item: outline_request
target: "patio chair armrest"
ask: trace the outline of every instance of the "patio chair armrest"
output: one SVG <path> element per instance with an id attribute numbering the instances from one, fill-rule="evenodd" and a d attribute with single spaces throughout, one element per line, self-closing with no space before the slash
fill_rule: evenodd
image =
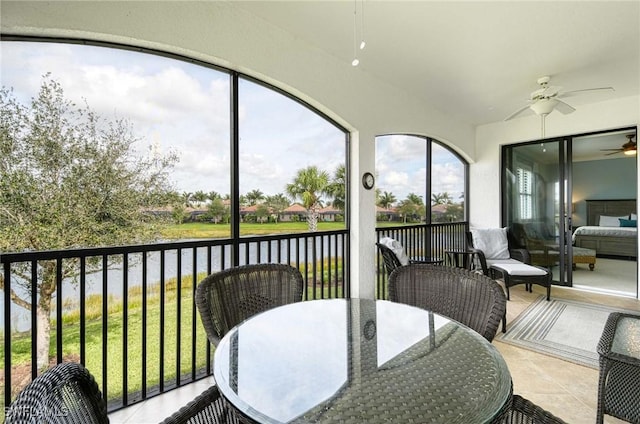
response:
<path id="1" fill-rule="evenodd" d="M 511 259 L 515 259 L 526 264 L 531 264 L 531 256 L 528 250 L 526 249 L 513 249 L 509 250 L 509 251 Z"/>
<path id="2" fill-rule="evenodd" d="M 487 276 L 490 276 L 490 271 L 486 261 L 486 257 L 483 251 L 479 249 L 475 248 L 470 248 L 468 249 L 472 254 L 477 256 L 481 266 L 483 274 Z"/>

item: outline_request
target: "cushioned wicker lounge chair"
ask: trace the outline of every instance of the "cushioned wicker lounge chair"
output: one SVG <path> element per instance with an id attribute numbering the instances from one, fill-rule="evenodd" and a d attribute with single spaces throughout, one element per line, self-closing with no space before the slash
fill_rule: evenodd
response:
<path id="1" fill-rule="evenodd" d="M 504 418 L 503 424 L 566 424 L 564 421 L 519 395 L 514 394 L 512 400 L 512 404 Z"/>
<path id="2" fill-rule="evenodd" d="M 547 301 L 550 297 L 552 274 L 550 269 L 531 265 L 531 256 L 526 249 L 512 247 L 512 237 L 508 229 L 492 228 L 490 229 L 474 229 L 467 233 L 467 241 L 472 250 L 476 253 L 480 263 L 480 267 L 485 275 L 495 278 L 502 276 L 505 285 L 508 301 L 510 297 L 508 288 L 520 284 L 525 284 L 526 289 L 531 291 L 531 284 L 545 286 Z"/>
<path id="3" fill-rule="evenodd" d="M 464 269 L 422 264 L 411 264 L 396 268 L 392 273 L 389 279 L 389 300 L 419 307 L 444 315 L 466 325 L 479 333 L 488 340 L 492 341 L 501 320 L 505 320 L 506 306 L 506 299 L 502 287 L 495 281 L 484 275 Z"/>
<path id="4" fill-rule="evenodd" d="M 236 424 L 240 423 L 233 410 L 228 408 L 225 403 L 219 392 L 218 387 L 214 385 L 207 389 L 193 400 L 169 417 L 164 420 L 161 424 Z"/>
<path id="5" fill-rule="evenodd" d="M 44 423 L 57 424 L 77 423 L 82 424 L 95 424 L 108 423 L 107 407 L 97 384 L 94 378 L 85 367 L 77 363 L 66 362 L 56 365 L 38 376 L 22 390 L 11 404 L 6 414 L 6 424 L 13 424 Z"/>
<path id="6" fill-rule="evenodd" d="M 210 275 L 201 281 L 196 290 L 196 303 L 209 341 L 216 346 L 224 335 L 237 324 L 257 313 L 279 306 L 295 302 L 301 301 L 303 292 L 303 281 L 301 273 L 294 267 L 283 264 L 257 264 L 241 266 L 224 270 Z"/>

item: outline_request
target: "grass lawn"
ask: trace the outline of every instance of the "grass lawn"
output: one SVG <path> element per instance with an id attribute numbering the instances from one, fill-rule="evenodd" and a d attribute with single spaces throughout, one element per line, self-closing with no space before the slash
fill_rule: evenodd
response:
<path id="1" fill-rule="evenodd" d="M 219 238 L 229 238 L 231 232 L 229 224 L 220 224 L 192 222 L 188 223 L 168 225 L 162 230 L 162 236 L 167 239 Z M 240 226 L 240 232 L 242 236 L 253 235 L 265 235 L 285 233 L 300 233 L 309 231 L 307 222 L 283 222 L 281 223 L 266 223 L 262 224 L 252 223 L 242 223 Z M 345 228 L 345 222 L 318 222 L 318 231 L 340 230 Z"/>
<path id="2" fill-rule="evenodd" d="M 192 346 L 196 344 L 196 369 L 205 368 L 207 340 L 203 325 L 193 303 L 193 293 L 190 279 L 183 279 L 180 303 L 182 316 L 177 320 L 177 300 L 175 282 L 168 281 L 164 304 L 164 327 L 161 326 L 159 285 L 154 285 L 148 289 L 146 324 L 146 359 L 143 355 L 143 319 L 140 287 L 134 288 L 129 292 L 127 318 L 128 333 L 126 338 L 127 354 L 127 381 L 129 393 L 139 392 L 142 387 L 142 369 L 143 361 L 147 368 L 146 382 L 149 389 L 160 384 L 160 334 L 164 336 L 163 380 L 168 384 L 175 382 L 179 354 L 181 375 L 191 372 Z M 110 298 L 107 320 L 107 396 L 109 400 L 120 398 L 123 392 L 124 324 L 122 299 Z M 100 314 L 101 297 L 96 295 L 87 301 L 86 340 L 86 351 L 85 366 L 91 372 L 102 389 L 102 368 L 103 324 Z M 21 374 L 30 375 L 31 359 L 31 332 L 14 333 L 12 337 L 12 391 L 16 392 L 22 384 L 18 381 Z M 78 312 L 72 312 L 63 316 L 63 357 L 67 360 L 79 361 L 80 349 L 80 329 Z M 52 325 L 50 357 L 55 358 L 56 334 L 54 322 Z M 194 312 L 196 320 L 196 339 L 192 340 L 192 322 Z M 177 333 L 181 334 L 181 347 L 177 349 Z M 0 360 L 4 361 L 4 352 L 1 352 Z"/>

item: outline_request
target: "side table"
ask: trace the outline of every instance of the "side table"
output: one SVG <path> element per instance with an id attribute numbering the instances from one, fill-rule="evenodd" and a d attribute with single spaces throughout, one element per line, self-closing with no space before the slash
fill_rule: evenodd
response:
<path id="1" fill-rule="evenodd" d="M 599 374 L 598 397 L 597 423 L 602 424 L 604 413 L 630 422 L 640 423 L 640 315 L 614 312 L 610 314 L 597 347 L 599 358 Z"/>
<path id="2" fill-rule="evenodd" d="M 475 270 L 475 260 L 478 254 L 476 250 L 446 250 L 445 253 L 447 256 L 447 262 L 450 266 L 467 269 L 468 270 Z"/>

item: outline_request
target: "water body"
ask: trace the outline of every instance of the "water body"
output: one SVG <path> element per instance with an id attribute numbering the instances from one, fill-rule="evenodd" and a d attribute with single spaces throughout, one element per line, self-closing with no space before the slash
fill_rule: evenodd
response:
<path id="1" fill-rule="evenodd" d="M 293 240 L 288 244 L 284 241 L 280 241 L 280 247 L 276 241 L 245 244 L 240 246 L 239 264 L 247 264 L 273 262 L 295 264 L 314 261 L 314 252 L 320 259 L 320 252 L 325 260 L 330 257 L 343 256 L 342 237 L 323 236 L 315 238 Z M 212 246 L 209 259 L 207 247 L 195 248 L 195 268 L 194 264 L 194 248 L 182 249 L 179 262 L 177 249 L 164 251 L 164 267 L 161 252 L 146 252 L 147 277 L 146 284 L 151 285 L 160 282 L 164 269 L 164 279 L 178 278 L 178 268 L 182 269 L 181 276 L 185 277 L 209 272 L 208 263 L 212 273 L 231 266 L 231 245 Z M 106 281 L 106 293 L 116 298 L 123 298 L 125 275 L 122 261 L 113 260 L 109 265 Z M 128 255 L 127 287 L 130 288 L 143 285 L 143 252 Z M 75 305 L 79 304 L 80 294 L 79 277 L 63 279 L 62 294 L 63 304 Z M 11 308 L 11 326 L 14 331 L 27 331 L 31 324 L 30 312 L 12 303 Z M 101 268 L 86 275 L 85 291 L 86 295 L 103 295 L 103 272 Z M 0 326 L 4 328 L 4 301 L 0 305 Z M 14 285 L 14 289 L 25 298 L 29 297 L 23 287 Z"/>

